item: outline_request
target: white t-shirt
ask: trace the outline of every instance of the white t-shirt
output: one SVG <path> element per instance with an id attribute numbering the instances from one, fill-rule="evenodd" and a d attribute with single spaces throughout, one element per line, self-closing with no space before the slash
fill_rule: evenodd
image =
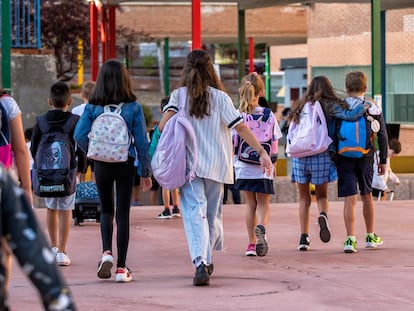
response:
<path id="1" fill-rule="evenodd" d="M 77 115 L 81 116 L 85 109 L 86 103 L 84 103 L 82 104 L 77 106 L 73 108 L 71 112 L 76 115 Z"/>
<path id="2" fill-rule="evenodd" d="M 20 108 L 14 98 L 10 96 L 5 96 L 1 97 L 1 102 L 3 105 L 3 106 L 7 113 L 8 120 L 10 121 L 14 119 L 15 119 L 18 114 L 21 114 L 21 112 Z"/>

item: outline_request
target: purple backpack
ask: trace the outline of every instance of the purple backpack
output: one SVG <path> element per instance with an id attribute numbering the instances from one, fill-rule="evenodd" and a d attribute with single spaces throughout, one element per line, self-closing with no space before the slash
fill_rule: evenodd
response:
<path id="1" fill-rule="evenodd" d="M 184 86 L 178 89 L 178 101 L 179 111 L 168 120 L 162 132 L 157 146 L 151 162 L 153 176 L 162 187 L 168 189 L 174 189 L 183 186 L 187 180 L 194 180 L 197 166 L 197 149 L 198 151 L 196 136 L 192 126 L 185 114 L 185 109 L 187 90 Z"/>

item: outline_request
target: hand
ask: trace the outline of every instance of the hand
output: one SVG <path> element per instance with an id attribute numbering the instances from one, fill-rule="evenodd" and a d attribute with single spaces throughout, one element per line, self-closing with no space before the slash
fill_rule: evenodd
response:
<path id="1" fill-rule="evenodd" d="M 151 177 L 141 177 L 141 181 L 142 191 L 145 191 L 143 192 L 150 190 L 152 186 L 152 181 Z"/>
<path id="2" fill-rule="evenodd" d="M 378 175 L 384 175 L 385 172 L 387 168 L 387 165 L 385 164 L 379 164 L 378 167 Z"/>
<path id="3" fill-rule="evenodd" d="M 262 170 L 267 176 L 271 176 L 273 169 L 273 164 L 269 156 L 266 152 L 262 152 L 262 153 L 260 156 L 260 164 L 262 168 Z"/>

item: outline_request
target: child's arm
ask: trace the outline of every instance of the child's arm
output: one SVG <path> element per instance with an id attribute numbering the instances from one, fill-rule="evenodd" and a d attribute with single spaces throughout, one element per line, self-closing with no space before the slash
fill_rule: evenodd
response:
<path id="1" fill-rule="evenodd" d="M 365 101 L 365 102 L 358 105 L 353 109 L 352 110 L 346 109 L 339 105 L 340 104 L 335 104 L 334 103 L 333 108 L 331 113 L 333 117 L 350 121 L 352 121 L 356 120 L 361 116 L 366 113 L 367 109 L 371 106 L 370 105 L 369 103 Z"/>

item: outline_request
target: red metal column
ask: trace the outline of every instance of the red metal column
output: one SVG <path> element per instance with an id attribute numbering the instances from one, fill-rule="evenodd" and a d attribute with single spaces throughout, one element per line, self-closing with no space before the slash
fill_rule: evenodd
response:
<path id="1" fill-rule="evenodd" d="M 192 49 L 200 49 L 201 47 L 201 0 L 192 0 Z"/>
<path id="2" fill-rule="evenodd" d="M 108 38 L 107 30 L 108 20 L 107 15 L 107 11 L 106 7 L 102 7 L 100 11 L 100 13 L 102 17 L 100 27 L 101 33 L 102 53 L 102 62 L 105 62 L 108 58 L 108 42 L 107 38 Z"/>
<path id="3" fill-rule="evenodd" d="M 251 74 L 254 70 L 254 39 L 253 37 L 249 37 L 249 71 Z"/>
<path id="4" fill-rule="evenodd" d="M 99 68 L 99 53 L 98 30 L 98 11 L 95 2 L 90 2 L 90 35 L 91 57 L 91 78 L 94 82 L 96 80 Z"/>
<path id="5" fill-rule="evenodd" d="M 116 11 L 116 7 L 112 5 L 110 6 L 109 7 L 109 37 L 108 41 L 109 51 L 109 58 L 116 58 Z"/>

